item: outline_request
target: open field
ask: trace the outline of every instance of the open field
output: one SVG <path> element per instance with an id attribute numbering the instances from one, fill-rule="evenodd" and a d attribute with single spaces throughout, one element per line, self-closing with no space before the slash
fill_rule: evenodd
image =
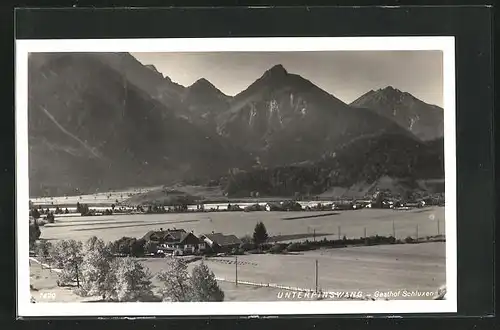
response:
<path id="1" fill-rule="evenodd" d="M 436 292 L 439 287 L 445 283 L 445 243 L 431 243 L 361 247 L 354 247 L 338 249 L 325 249 L 301 253 L 296 255 L 274 255 L 270 254 L 238 256 L 238 280 L 259 283 L 271 283 L 308 289 L 315 289 L 315 260 L 318 260 L 318 287 L 325 291 L 360 291 L 365 295 L 372 295 L 377 291 L 394 291 L 401 290 L 427 292 Z M 229 281 L 235 281 L 235 257 L 222 257 L 220 258 L 209 258 L 204 261 L 218 278 L 223 278 Z M 166 259 L 142 259 L 143 263 L 154 273 L 158 273 L 164 266 Z M 188 264 L 190 269 L 201 261 Z"/>
<path id="2" fill-rule="evenodd" d="M 393 222 L 397 239 L 409 236 L 416 237 L 418 228 L 418 236 L 423 237 L 438 234 L 438 225 L 440 234 L 444 234 L 445 230 L 444 207 L 427 207 L 429 208 L 407 210 L 375 209 L 365 209 L 353 211 L 341 211 L 326 216 L 296 219 L 289 219 L 306 215 L 325 214 L 324 212 L 227 212 L 201 213 L 116 215 L 93 217 L 57 217 L 55 223 L 41 228 L 41 238 L 52 240 L 68 239 L 85 240 L 92 236 L 96 236 L 107 241 L 115 240 L 125 236 L 141 238 L 147 231 L 176 227 L 189 231 L 193 230 L 196 235 L 213 231 L 240 236 L 251 235 L 257 222 L 262 221 L 266 226 L 269 236 L 314 233 L 335 233 L 325 237 L 337 240 L 340 226 L 340 236 L 358 238 L 363 236 L 366 228 L 366 235 L 393 235 Z M 316 239 L 321 239 L 326 236 L 317 236 Z"/>

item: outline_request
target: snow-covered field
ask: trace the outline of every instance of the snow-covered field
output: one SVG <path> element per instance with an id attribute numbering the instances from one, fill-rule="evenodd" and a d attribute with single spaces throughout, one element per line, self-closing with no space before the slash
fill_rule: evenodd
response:
<path id="1" fill-rule="evenodd" d="M 56 223 L 43 226 L 41 237 L 54 240 L 65 239 L 85 240 L 92 236 L 96 236 L 107 241 L 115 240 L 124 236 L 135 237 L 141 237 L 150 230 L 166 229 L 174 227 L 192 231 L 197 235 L 214 231 L 240 236 L 251 235 L 257 222 L 262 221 L 265 225 L 270 236 L 277 235 L 302 234 L 328 234 L 328 238 L 337 239 L 340 231 L 340 236 L 354 237 L 358 238 L 364 236 L 365 230 L 367 235 L 392 235 L 394 230 L 396 237 L 401 238 L 418 235 L 420 237 L 435 235 L 439 233 L 444 234 L 445 226 L 444 207 L 429 207 L 427 208 L 400 211 L 388 209 L 365 209 L 354 211 L 325 212 L 234 212 L 195 213 L 173 214 L 142 214 L 84 217 L 80 216 L 68 217 L 56 217 Z M 321 239 L 326 236 L 317 235 L 316 239 Z M 312 215 L 320 215 L 317 217 L 308 217 Z"/>
<path id="2" fill-rule="evenodd" d="M 315 263 L 318 259 L 318 288 L 324 291 L 360 292 L 364 295 L 370 295 L 374 296 L 376 292 L 394 292 L 401 291 L 401 297 L 404 291 L 411 292 L 415 291 L 433 293 L 424 299 L 431 299 L 441 285 L 445 284 L 445 242 L 392 245 L 317 250 L 302 253 L 295 255 L 277 255 L 267 254 L 238 256 L 238 280 L 256 283 L 268 283 L 315 290 Z M 219 258 L 209 258 L 204 261 L 217 277 L 230 281 L 235 281 L 236 274 L 235 257 L 223 257 Z M 165 264 L 166 259 L 143 259 L 143 263 L 154 273 L 161 271 Z M 190 268 L 202 261 L 198 261 L 188 264 Z M 416 299 L 408 295 L 399 299 Z M 238 299 L 244 300 L 244 296 L 238 296 Z"/>

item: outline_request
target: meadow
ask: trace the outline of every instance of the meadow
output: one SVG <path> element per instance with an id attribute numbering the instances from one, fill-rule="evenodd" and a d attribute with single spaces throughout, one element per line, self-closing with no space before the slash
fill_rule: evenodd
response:
<path id="1" fill-rule="evenodd" d="M 141 238 L 147 231 L 171 228 L 182 228 L 188 231 L 193 231 L 197 235 L 214 231 L 226 234 L 233 234 L 239 237 L 252 234 L 256 223 L 262 221 L 266 226 L 269 236 L 299 234 L 308 234 L 317 233 L 315 239 L 329 238 L 334 239 L 345 236 L 349 238 L 356 238 L 373 235 L 389 236 L 395 233 L 396 238 L 417 237 L 423 237 L 445 233 L 444 207 L 425 207 L 427 208 L 404 210 L 380 209 L 368 209 L 328 212 L 220 212 L 198 213 L 158 214 L 143 214 L 96 216 L 85 217 L 80 215 L 57 217 L 54 224 L 48 224 L 41 228 L 41 238 L 52 240 L 68 239 L 85 240 L 92 236 L 96 236 L 106 241 L 116 240 L 124 236 Z"/>
<path id="2" fill-rule="evenodd" d="M 318 259 L 318 289 L 326 291 L 360 292 L 365 296 L 369 295 L 374 296 L 376 291 L 383 292 L 403 290 L 435 293 L 440 286 L 445 283 L 445 242 L 376 246 L 364 247 L 351 247 L 339 249 L 323 249 L 291 255 L 250 255 L 238 256 L 238 280 L 256 283 L 269 283 L 315 290 L 315 263 Z M 203 260 L 219 280 L 219 285 L 225 293 L 225 301 L 275 301 L 294 300 L 289 296 L 283 296 L 283 292 L 291 292 L 271 287 L 263 287 L 241 284 L 235 285 L 236 270 L 234 257 L 216 257 Z M 31 277 L 30 281 L 35 290 L 30 291 L 37 301 L 52 302 L 72 302 L 90 300 L 97 298 L 82 298 L 73 293 L 70 288 L 63 288 L 56 285 L 57 274 L 46 269 L 42 270 L 37 263 L 32 263 L 30 269 Z M 148 267 L 154 276 L 164 268 L 167 259 L 159 258 L 140 258 L 141 262 Z M 157 290 L 160 283 L 155 276 L 152 281 Z M 202 261 L 196 261 L 188 265 L 189 270 Z M 399 299 L 417 299 L 417 297 L 405 297 Z M 46 296 L 47 292 L 54 296 L 54 298 Z"/>
<path id="3" fill-rule="evenodd" d="M 429 243 L 393 245 L 386 245 L 363 247 L 351 247 L 339 249 L 325 249 L 310 251 L 292 255 L 275 255 L 271 254 L 238 256 L 238 280 L 256 283 L 273 284 L 315 290 L 316 280 L 315 262 L 318 261 L 318 290 L 329 291 L 360 292 L 364 295 L 374 295 L 376 291 L 384 292 L 401 290 L 427 292 L 434 292 L 446 282 L 445 275 L 445 243 L 441 242 Z M 204 261 L 217 277 L 226 281 L 235 282 L 236 276 L 235 257 L 208 258 Z M 166 259 L 146 259 L 140 259 L 154 274 L 162 270 Z M 238 299 L 246 300 L 245 293 L 238 293 Z M 190 269 L 202 261 L 198 261 L 189 264 Z M 238 288 L 245 288 L 248 286 L 239 284 Z M 273 292 L 272 288 L 262 288 Z M 231 285 L 226 283 L 226 287 Z M 277 300 L 276 295 L 273 300 Z"/>

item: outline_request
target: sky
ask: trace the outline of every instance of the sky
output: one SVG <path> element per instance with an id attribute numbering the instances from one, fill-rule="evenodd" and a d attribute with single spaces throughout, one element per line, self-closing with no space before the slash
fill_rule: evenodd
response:
<path id="1" fill-rule="evenodd" d="M 265 52 L 173 53 L 130 53 L 143 64 L 152 64 L 165 76 L 182 85 L 187 86 L 204 77 L 227 95 L 234 95 L 245 89 L 263 74 L 267 70 L 277 64 L 283 65 L 288 72 L 300 75 L 346 103 L 350 103 L 366 92 L 390 86 L 409 93 L 425 102 L 443 107 L 443 60 L 441 51 L 331 51 L 327 52 Z"/>

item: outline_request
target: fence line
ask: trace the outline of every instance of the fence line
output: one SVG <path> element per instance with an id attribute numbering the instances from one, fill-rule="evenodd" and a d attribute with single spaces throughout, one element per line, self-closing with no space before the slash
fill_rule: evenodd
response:
<path id="1" fill-rule="evenodd" d="M 245 281 L 238 280 L 238 284 L 242 284 L 251 286 L 275 288 L 285 290 L 298 292 L 313 293 L 318 292 L 314 289 L 295 287 L 271 283 L 260 283 Z M 350 300 L 365 300 L 370 299 L 367 295 L 362 297 L 338 297 L 338 298 Z M 318 290 L 323 295 L 331 295 L 334 297 L 336 297 L 341 290 L 335 292 L 333 291 L 326 291 Z M 216 277 L 217 282 L 218 281 L 232 283 L 237 283 L 233 280 L 224 278 Z"/>

